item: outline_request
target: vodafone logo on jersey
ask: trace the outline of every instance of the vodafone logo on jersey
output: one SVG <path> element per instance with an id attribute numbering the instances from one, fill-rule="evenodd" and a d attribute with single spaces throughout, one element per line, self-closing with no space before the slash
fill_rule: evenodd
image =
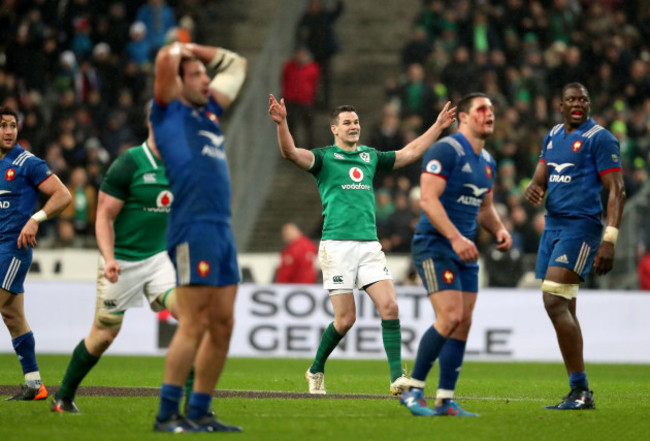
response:
<path id="1" fill-rule="evenodd" d="M 349 171 L 349 175 L 352 180 L 357 183 L 362 181 L 364 177 L 364 173 L 363 172 L 360 168 L 356 167 L 352 167 Z"/>
<path id="2" fill-rule="evenodd" d="M 15 177 L 15 170 L 12 168 L 11 168 L 7 170 L 5 174 L 5 179 L 8 181 L 13 181 Z"/>
<path id="3" fill-rule="evenodd" d="M 370 185 L 363 184 L 359 183 L 364 179 L 364 173 L 360 168 L 356 167 L 352 167 L 349 171 L 349 175 L 350 179 L 356 183 L 352 184 L 342 184 L 341 187 L 344 190 L 369 190 L 371 189 Z"/>
<path id="4" fill-rule="evenodd" d="M 156 200 L 156 204 L 158 208 L 169 208 L 171 205 L 173 201 L 173 195 L 170 191 L 166 190 L 164 190 L 159 193 Z"/>

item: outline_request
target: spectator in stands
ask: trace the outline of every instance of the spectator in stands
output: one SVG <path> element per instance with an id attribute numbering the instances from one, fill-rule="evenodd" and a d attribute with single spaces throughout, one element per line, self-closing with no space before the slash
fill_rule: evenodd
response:
<path id="1" fill-rule="evenodd" d="M 72 203 L 60 214 L 61 223 L 68 222 L 72 224 L 75 236 L 79 239 L 79 244 L 88 244 L 87 238 L 94 230 L 94 226 L 97 202 L 97 193 L 95 188 L 88 183 L 88 177 L 85 167 L 75 167 L 72 171 L 70 177 L 69 182 L 66 186 L 72 196 Z"/>
<path id="2" fill-rule="evenodd" d="M 414 63 L 408 66 L 406 76 L 406 80 L 399 88 L 399 96 L 401 107 L 401 114 L 403 118 L 412 115 L 418 115 L 422 120 L 422 128 L 427 127 L 434 121 L 435 113 L 436 96 L 432 87 L 427 80 L 424 68 L 421 64 Z"/>
<path id="3" fill-rule="evenodd" d="M 282 92 L 288 112 L 291 116 L 288 120 L 290 129 L 296 138 L 297 144 L 309 148 L 315 147 L 314 140 L 313 126 L 315 102 L 320 79 L 320 66 L 314 61 L 308 49 L 304 47 L 300 47 L 294 52 L 293 57 L 284 64 L 282 72 Z"/>
<path id="4" fill-rule="evenodd" d="M 139 8 L 136 15 L 136 21 L 144 24 L 146 28 L 146 37 L 152 52 L 155 53 L 165 44 L 165 37 L 168 31 L 176 25 L 176 20 L 174 10 L 166 4 L 165 0 L 149 0 Z"/>
<path id="5" fill-rule="evenodd" d="M 412 64 L 416 63 L 422 65 L 426 65 L 429 57 L 432 53 L 433 47 L 428 38 L 426 29 L 421 26 L 416 26 L 413 30 L 411 38 L 403 48 L 401 55 L 403 68 L 406 68 Z"/>
<path id="6" fill-rule="evenodd" d="M 281 253 L 281 263 L 277 270 L 275 278 L 275 283 L 293 283 L 314 284 L 317 280 L 316 262 L 317 248 L 313 241 L 303 234 L 299 227 L 293 221 L 282 225 L 282 236 L 283 240 L 286 245 Z"/>
<path id="7" fill-rule="evenodd" d="M 300 19 L 297 28 L 297 45 L 303 45 L 307 47 L 312 54 L 316 63 L 321 67 L 321 80 L 318 99 L 319 106 L 326 109 L 329 108 L 329 103 L 331 83 L 330 66 L 330 58 L 339 51 L 338 43 L 334 28 L 335 23 L 343 11 L 344 5 L 342 0 L 337 0 L 336 5 L 332 10 L 324 8 L 322 0 L 310 0 L 308 4 L 308 9 Z"/>
<path id="8" fill-rule="evenodd" d="M 129 32 L 130 40 L 127 44 L 126 49 L 129 60 L 134 62 L 143 70 L 147 70 L 151 69 L 151 64 L 152 60 L 151 55 L 151 44 L 147 38 L 147 29 L 144 23 L 140 22 L 136 22 L 131 25 Z"/>

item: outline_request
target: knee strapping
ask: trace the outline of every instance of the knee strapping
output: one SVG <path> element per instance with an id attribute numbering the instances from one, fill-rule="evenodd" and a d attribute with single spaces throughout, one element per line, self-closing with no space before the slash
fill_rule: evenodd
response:
<path id="1" fill-rule="evenodd" d="M 547 293 L 565 298 L 569 300 L 577 297 L 579 286 L 578 284 L 563 284 L 551 281 L 544 280 L 542 284 L 542 291 Z"/>
<path id="2" fill-rule="evenodd" d="M 121 327 L 123 321 L 124 315 L 123 313 L 115 314 L 105 312 L 97 311 L 95 317 L 95 322 L 101 327 L 111 329 L 117 328 Z"/>

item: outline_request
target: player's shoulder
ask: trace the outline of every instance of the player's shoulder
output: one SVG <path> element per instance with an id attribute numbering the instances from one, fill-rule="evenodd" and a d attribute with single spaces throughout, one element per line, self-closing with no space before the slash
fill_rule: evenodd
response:
<path id="1" fill-rule="evenodd" d="M 602 126 L 598 124 L 594 123 L 591 127 L 589 127 L 583 132 L 582 137 L 588 140 L 597 141 L 617 141 L 616 137 L 608 130 Z"/>
<path id="2" fill-rule="evenodd" d="M 32 153 L 28 151 L 17 145 L 14 149 L 16 149 L 14 154 L 15 156 L 11 163 L 12 166 L 20 167 L 21 166 L 31 166 L 44 163 L 46 162 Z"/>
<path id="3" fill-rule="evenodd" d="M 496 162 L 490 152 L 484 148 L 481 151 L 481 157 L 482 157 L 484 161 L 490 165 L 496 166 Z"/>
<path id="4" fill-rule="evenodd" d="M 451 135 L 442 138 L 436 141 L 431 147 L 431 149 L 447 152 L 445 153 L 449 154 L 455 154 L 455 156 L 465 156 L 465 150 L 460 140 L 455 137 Z"/>
<path id="5" fill-rule="evenodd" d="M 551 138 L 556 135 L 561 131 L 563 130 L 564 126 L 563 122 L 552 127 L 549 131 L 546 136 Z"/>

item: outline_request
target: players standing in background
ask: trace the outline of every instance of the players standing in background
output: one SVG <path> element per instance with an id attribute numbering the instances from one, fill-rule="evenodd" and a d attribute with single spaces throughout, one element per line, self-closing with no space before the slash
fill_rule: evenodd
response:
<path id="1" fill-rule="evenodd" d="M 335 144 L 310 151 L 296 147 L 287 123 L 287 112 L 283 99 L 279 102 L 271 94 L 269 114 L 277 126 L 278 140 L 282 156 L 300 168 L 314 174 L 323 204 L 324 227 L 319 249 L 319 260 L 323 275 L 324 288 L 328 290 L 336 318 L 324 332 L 313 363 L 305 374 L 311 394 L 325 394 L 324 369 L 328 357 L 356 320 L 356 310 L 353 292 L 354 288 L 365 290 L 375 304 L 381 317 L 382 335 L 390 370 L 391 381 L 389 390 L 393 394 L 400 394 L 408 382 L 401 369 L 401 332 L 396 294 L 381 246 L 377 238 L 373 178 L 377 170 L 388 171 L 402 167 L 420 158 L 425 150 L 455 119 L 455 111 L 448 102 L 438 116 L 437 120 L 425 133 L 397 151 L 381 152 L 359 143 L 361 128 L 358 115 L 352 106 L 339 106 L 330 114 L 330 122 Z"/>
<path id="2" fill-rule="evenodd" d="M 226 49 L 187 43 L 175 43 L 160 49 L 156 59 L 154 90 L 155 101 L 152 108 L 151 119 L 156 144 L 161 154 L 174 197 L 169 219 L 167 248 L 177 271 L 177 303 L 180 314 L 179 323 L 167 353 L 159 410 L 154 426 L 155 431 L 181 432 L 186 431 L 242 431 L 240 427 L 225 424 L 216 419 L 211 409 L 212 395 L 226 361 L 234 319 L 234 306 L 239 276 L 235 244 L 230 223 L 231 185 L 225 151 L 224 138 L 219 122 L 222 111 L 234 101 L 245 79 L 246 59 Z M 179 405 L 183 392 L 183 387 L 193 364 L 195 368 L 195 379 L 186 417 L 180 416 Z M 206 66 L 218 72 L 212 80 L 206 72 Z"/>
<path id="3" fill-rule="evenodd" d="M 51 404 L 51 410 L 58 412 L 79 412 L 74 400 L 79 385 L 119 334 L 126 309 L 141 306 L 143 293 L 154 312 L 166 308 L 179 317 L 174 305 L 175 270 L 167 254 L 165 240 L 168 216 L 173 199 L 163 165 L 155 145 L 151 126 L 147 141 L 122 153 L 111 165 L 100 187 L 95 230 L 100 253 L 98 265 L 97 296 L 95 317 L 89 335 L 75 347 L 60 387 Z"/>
<path id="4" fill-rule="evenodd" d="M 19 392 L 7 400 L 42 400 L 48 397 L 47 389 L 42 383 L 35 355 L 35 338 L 25 317 L 24 306 L 24 281 L 32 260 L 32 247 L 37 245 L 36 236 L 40 222 L 57 216 L 71 201 L 71 195 L 56 175 L 51 172 L 45 162 L 24 149 L 17 143 L 18 129 L 18 116 L 15 111 L 3 106 L 0 110 L 0 279 L 0 313 L 11 336 L 14 349 L 20 361 L 25 379 L 25 383 Z M 31 215 L 37 200 L 40 191 L 49 197 L 42 209 Z"/>
<path id="5" fill-rule="evenodd" d="M 478 290 L 478 251 L 473 241 L 476 234 L 477 222 L 496 237 L 498 250 L 504 252 L 510 248 L 512 240 L 494 208 L 492 190 L 496 168 L 495 160 L 484 148 L 486 140 L 494 131 L 494 110 L 491 100 L 484 94 L 474 93 L 466 96 L 458 103 L 459 132 L 437 142 L 424 154 L 421 178 L 421 202 L 422 214 L 413 238 L 412 251 L 414 263 L 427 291 L 436 316 L 435 323 L 422 335 L 411 377 L 410 390 L 401 395 L 400 400 L 415 416 L 473 416 L 477 415 L 463 409 L 453 398 L 463 360 Z M 440 362 L 440 374 L 434 410 L 428 407 L 423 395 L 427 376 L 437 357 Z"/>
<path id="6" fill-rule="evenodd" d="M 594 409 L 595 405 L 584 367 L 582 334 L 576 312 L 579 283 L 585 279 L 593 266 L 597 275 L 605 274 L 613 268 L 614 250 L 626 197 L 622 173 L 619 143 L 613 135 L 590 118 L 590 98 L 587 89 L 581 83 L 568 83 L 563 89 L 560 109 L 564 120 L 548 132 L 543 142 L 541 156 L 533 177 L 524 194 L 527 200 L 538 207 L 547 193 L 546 207 L 547 211 L 544 231 L 540 241 L 535 277 L 543 279 L 542 288 L 545 308 L 554 327 L 569 379 L 570 392 L 561 403 L 545 409 L 570 410 Z M 603 233 L 601 192 L 604 186 L 608 190 L 607 211 L 607 225 Z"/>

